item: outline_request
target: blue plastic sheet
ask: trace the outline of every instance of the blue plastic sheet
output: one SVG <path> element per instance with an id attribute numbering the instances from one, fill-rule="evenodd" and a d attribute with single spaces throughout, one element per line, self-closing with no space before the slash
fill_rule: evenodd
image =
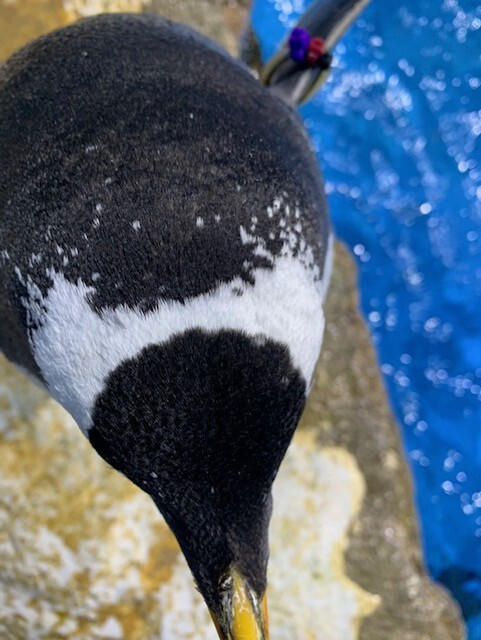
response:
<path id="1" fill-rule="evenodd" d="M 349 246 L 358 262 L 362 308 L 370 327 L 392 406 L 400 424 L 407 454 L 413 472 L 426 561 L 432 575 L 445 584 L 459 601 L 468 625 L 470 640 L 481 640 L 481 59 L 481 8 L 475 0 L 410 0 L 388 4 L 374 0 L 335 49 L 334 71 L 327 85 L 302 111 L 325 177 L 332 218 L 337 235 Z M 257 0 L 253 9 L 253 26 L 260 40 L 264 61 L 272 54 L 310 2 Z"/>

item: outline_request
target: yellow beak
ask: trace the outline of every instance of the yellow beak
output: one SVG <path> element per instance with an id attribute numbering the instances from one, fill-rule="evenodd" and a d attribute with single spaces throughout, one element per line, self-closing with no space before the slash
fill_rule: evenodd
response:
<path id="1" fill-rule="evenodd" d="M 224 583 L 225 587 L 222 615 L 218 617 L 211 612 L 212 618 L 216 627 L 220 640 L 269 640 L 266 595 L 260 601 L 246 581 L 236 570 L 232 569 Z"/>

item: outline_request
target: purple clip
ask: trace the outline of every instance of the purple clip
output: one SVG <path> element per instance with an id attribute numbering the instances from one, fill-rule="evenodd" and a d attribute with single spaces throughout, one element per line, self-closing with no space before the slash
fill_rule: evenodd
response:
<path id="1" fill-rule="evenodd" d="M 300 63 L 305 61 L 311 38 L 309 34 L 306 30 L 296 26 L 291 32 L 288 43 L 289 44 L 291 57 L 295 62 Z"/>

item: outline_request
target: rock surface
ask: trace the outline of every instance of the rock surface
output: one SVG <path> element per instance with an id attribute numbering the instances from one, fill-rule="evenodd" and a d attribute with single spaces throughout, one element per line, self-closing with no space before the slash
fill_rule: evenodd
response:
<path id="1" fill-rule="evenodd" d="M 274 487 L 275 509 L 271 530 L 270 601 L 272 640 L 461 640 L 465 633 L 456 608 L 445 592 L 427 579 L 421 558 L 409 476 L 366 329 L 358 311 L 354 266 L 345 250 L 339 246 L 328 304 L 325 345 L 303 420 Z M 111 469 L 96 455 L 69 416 L 2 359 L 0 365 L 0 634 L 6 640 L 71 639 L 182 640 L 216 637 L 208 613 L 195 589 L 177 545 L 149 498 Z M 247 10 L 246 3 L 200 0 L 63 0 L 0 0 L 0 54 L 2 58 L 32 37 L 82 16 L 104 10 L 148 10 L 191 23 L 232 50 Z"/>

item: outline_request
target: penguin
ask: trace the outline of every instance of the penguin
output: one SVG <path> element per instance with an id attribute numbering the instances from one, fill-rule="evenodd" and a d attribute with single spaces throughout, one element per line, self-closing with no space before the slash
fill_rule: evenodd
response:
<path id="1" fill-rule="evenodd" d="M 37 39 L 14 54 L 0 70 L 0 348 L 6 357 L 51 394 L 73 417 L 98 454 L 150 496 L 175 535 L 222 640 L 268 639 L 266 599 L 269 521 L 272 509 L 271 487 L 304 408 L 321 345 L 324 326 L 323 302 L 329 277 L 331 236 L 322 176 L 298 115 L 256 80 L 246 67 L 190 28 L 152 15 L 112 14 L 88 18 Z"/>

